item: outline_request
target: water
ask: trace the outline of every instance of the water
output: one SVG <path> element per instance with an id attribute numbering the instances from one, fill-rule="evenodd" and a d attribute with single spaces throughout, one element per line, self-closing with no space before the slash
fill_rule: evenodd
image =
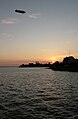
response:
<path id="1" fill-rule="evenodd" d="M 21 68 L 13 67 L 7 68 L 9 67 L 3 67 L 5 68 L 0 68 L 0 119 L 78 119 L 78 73 L 74 72 L 67 72 L 53 71 L 49 69 L 41 68 Z"/>

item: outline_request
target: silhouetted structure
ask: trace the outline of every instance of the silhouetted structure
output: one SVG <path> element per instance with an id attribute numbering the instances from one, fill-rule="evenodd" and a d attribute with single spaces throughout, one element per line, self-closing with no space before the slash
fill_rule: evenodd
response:
<path id="1" fill-rule="evenodd" d="M 34 63 L 24 64 L 23 64 L 18 67 L 23 67 L 21 68 L 26 67 L 45 67 L 49 68 L 51 66 L 50 62 L 46 64 L 39 63 L 38 61 Z"/>
<path id="2" fill-rule="evenodd" d="M 78 59 L 76 59 L 72 56 L 68 56 L 70 57 L 65 57 L 63 60 L 63 62 L 59 62 L 57 61 L 50 66 L 51 69 L 54 70 L 61 71 L 65 71 L 78 72 Z"/>
<path id="3" fill-rule="evenodd" d="M 70 57 L 65 57 L 63 60 L 63 62 L 60 62 L 56 61 L 55 63 L 51 64 L 50 62 L 46 64 L 39 63 L 38 61 L 34 63 L 24 64 L 20 65 L 19 67 L 23 68 L 30 67 L 42 67 L 49 68 L 56 71 L 65 71 L 78 72 L 78 59 L 76 59 L 72 56 L 68 56 Z"/>

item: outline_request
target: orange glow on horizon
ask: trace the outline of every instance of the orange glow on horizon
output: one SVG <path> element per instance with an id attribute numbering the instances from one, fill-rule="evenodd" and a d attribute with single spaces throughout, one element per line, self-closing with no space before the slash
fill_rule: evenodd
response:
<path id="1" fill-rule="evenodd" d="M 18 57 L 13 57 L 13 60 L 11 56 L 11 58 L 6 57 L 8 58 L 1 58 L 0 61 L 0 66 L 18 66 L 22 64 L 35 63 L 37 61 L 39 61 L 41 63 L 49 63 L 47 62 L 53 63 L 57 61 L 63 61 L 63 58 L 67 56 L 65 54 L 63 55 L 57 55 L 53 56 L 55 55 L 41 58 L 40 57 L 36 58 L 38 57 L 34 58 L 33 57 L 31 58 L 26 59 L 25 57 L 20 58 L 22 57 L 20 57 L 16 58 Z M 75 55 L 71 55 L 74 56 L 76 58 L 78 58 L 78 54 L 73 54 Z"/>
<path id="2" fill-rule="evenodd" d="M 65 55 L 61 55 L 57 56 L 53 56 L 49 58 L 50 62 L 51 60 L 53 64 L 55 62 L 58 61 L 63 61 L 63 58 L 67 56 Z"/>
<path id="3" fill-rule="evenodd" d="M 56 57 L 54 56 L 53 55 L 50 59 L 52 62 L 53 64 L 56 60 Z"/>

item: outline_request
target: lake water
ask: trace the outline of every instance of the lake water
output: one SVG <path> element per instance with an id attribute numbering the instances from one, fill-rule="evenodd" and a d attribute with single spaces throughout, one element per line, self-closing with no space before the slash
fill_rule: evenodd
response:
<path id="1" fill-rule="evenodd" d="M 0 68 L 0 119 L 78 119 L 78 73 L 74 72 L 68 72 L 52 71 L 51 69 L 39 68 L 27 68 L 9 67 L 2 67 L 4 68 Z"/>

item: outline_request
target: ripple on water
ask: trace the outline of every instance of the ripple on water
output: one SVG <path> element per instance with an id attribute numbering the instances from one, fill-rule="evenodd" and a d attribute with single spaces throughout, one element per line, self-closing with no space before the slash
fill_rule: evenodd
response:
<path id="1" fill-rule="evenodd" d="M 7 68 L 3 69 L 0 69 L 1 73 L 0 74 L 0 118 L 3 119 L 78 119 L 78 77 L 78 73 L 61 72 L 57 72 L 47 69 L 49 70 L 42 68 L 29 68 L 31 69 L 25 68 L 27 69 L 12 68 L 8 69 Z"/>

